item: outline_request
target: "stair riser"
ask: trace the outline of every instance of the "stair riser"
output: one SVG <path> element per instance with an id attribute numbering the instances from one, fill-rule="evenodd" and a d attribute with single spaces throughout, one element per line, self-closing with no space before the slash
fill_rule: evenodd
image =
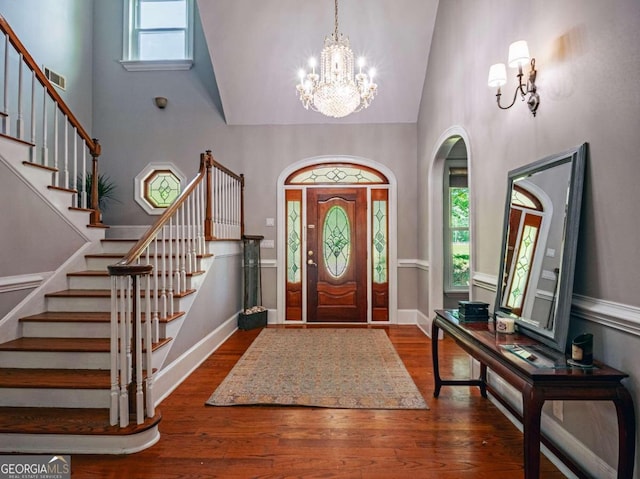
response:
<path id="1" fill-rule="evenodd" d="M 69 289 L 110 289 L 111 285 L 110 277 L 106 276 L 102 277 L 90 277 L 68 276 Z M 193 285 L 194 277 L 188 276 L 186 278 L 186 288 L 190 289 L 198 287 Z M 160 283 L 162 284 L 163 279 L 159 278 Z M 169 283 L 167 278 L 166 286 L 168 287 Z"/>
<path id="2" fill-rule="evenodd" d="M 55 312 L 63 312 L 67 311 L 78 312 L 93 311 L 102 312 L 106 312 L 110 311 L 110 304 L 111 300 L 109 297 L 99 298 L 73 297 L 75 298 L 61 297 L 49 297 L 46 299 L 48 311 Z"/>
<path id="3" fill-rule="evenodd" d="M 47 300 L 47 307 L 49 312 L 84 312 L 88 311 L 103 312 L 110 312 L 110 298 L 73 298 L 49 297 Z M 180 306 L 180 298 L 173 299 L 174 311 L 181 311 Z"/>
<path id="4" fill-rule="evenodd" d="M 87 269 L 99 271 L 107 271 L 108 266 L 117 264 L 120 260 L 120 258 L 114 257 L 86 257 Z M 194 262 L 193 270 L 201 270 L 202 258 L 196 258 Z M 158 263 L 158 270 L 161 271 L 168 269 L 169 264 L 168 259 L 165 263 L 165 267 L 164 268 L 161 259 Z M 185 271 L 189 271 L 186 264 L 184 266 Z M 181 263 L 178 269 L 182 270 L 183 266 Z M 176 267 L 174 259 L 174 261 L 174 274 Z M 155 266 L 154 262 L 150 263 Z"/>
<path id="5" fill-rule="evenodd" d="M 105 389 L 96 390 L 90 389 L 62 389 L 40 388 L 2 388 L 0 391 L 0 407 L 48 407 L 71 408 L 108 408 L 110 404 L 110 397 L 109 390 Z"/>
<path id="6" fill-rule="evenodd" d="M 0 351 L 0 364 L 6 368 L 37 369 L 110 369 L 110 353 L 106 352 L 61 352 L 39 351 Z M 161 366 L 164 359 L 169 350 L 168 344 L 160 348 L 153 351 L 152 362 L 152 367 L 157 369 Z"/>
<path id="7" fill-rule="evenodd" d="M 110 354 L 106 352 L 89 353 L 85 352 L 61 352 L 39 351 L 0 351 L 0 363 L 2 367 L 9 368 L 66 369 L 110 369 Z"/>
<path id="8" fill-rule="evenodd" d="M 102 323 L 55 322 L 23 322 L 23 337 L 39 337 L 44 338 L 48 337 L 55 338 L 106 338 L 110 337 L 110 323 L 106 322 Z"/>
<path id="9" fill-rule="evenodd" d="M 49 322 L 45 323 L 37 322 L 23 322 L 23 337 L 62 338 L 110 338 L 110 323 L 106 322 L 96 323 L 60 322 Z M 176 321 L 169 323 L 159 323 L 159 333 L 161 338 L 166 338 L 168 333 L 173 337 L 168 329 L 168 324 L 176 323 Z M 177 332 L 176 326 L 174 329 L 173 335 Z"/>
<path id="10" fill-rule="evenodd" d="M 101 241 L 102 251 L 105 253 L 113 253 L 120 254 L 124 257 L 128 252 L 135 244 L 135 241 L 107 241 Z"/>

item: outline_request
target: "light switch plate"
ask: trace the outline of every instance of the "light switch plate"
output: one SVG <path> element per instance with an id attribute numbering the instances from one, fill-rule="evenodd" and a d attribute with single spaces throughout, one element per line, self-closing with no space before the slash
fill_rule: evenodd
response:
<path id="1" fill-rule="evenodd" d="M 267 249 L 272 249 L 275 247 L 274 240 L 262 240 L 261 243 L 261 247 Z"/>
<path id="2" fill-rule="evenodd" d="M 267 227 L 271 227 L 275 226 L 275 219 L 273 218 L 266 218 L 266 219 L 265 223 Z"/>

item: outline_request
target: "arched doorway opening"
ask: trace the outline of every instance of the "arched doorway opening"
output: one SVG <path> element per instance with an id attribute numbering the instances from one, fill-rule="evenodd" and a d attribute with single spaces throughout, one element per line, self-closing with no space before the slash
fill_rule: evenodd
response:
<path id="1" fill-rule="evenodd" d="M 429 278 L 429 306 L 430 310 L 445 308 L 445 298 L 447 290 L 445 275 L 451 273 L 445 269 L 446 258 L 445 254 L 447 250 L 451 253 L 451 245 L 445 247 L 445 232 L 449 241 L 453 241 L 454 235 L 451 228 L 444 225 L 451 220 L 445 217 L 445 189 L 445 185 L 449 184 L 445 175 L 449 175 L 448 160 L 458 164 L 464 164 L 466 169 L 466 183 L 471 186 L 472 166 L 469 137 L 464 129 L 460 127 L 452 127 L 445 131 L 437 141 L 432 157 L 428 180 L 429 187 L 428 226 Z M 467 261 L 468 277 L 468 283 L 465 289 L 470 298 L 472 294 L 471 283 L 474 269 L 473 254 L 473 217 L 474 191 L 469 187 L 468 196 L 468 223 L 467 227 L 468 241 L 468 257 Z"/>
<path id="2" fill-rule="evenodd" d="M 397 309 L 396 183 L 394 174 L 385 166 L 363 158 L 348 156 L 325 156 L 306 159 L 291 165 L 282 172 L 278 180 L 277 265 L 277 323 L 331 322 L 396 323 Z"/>

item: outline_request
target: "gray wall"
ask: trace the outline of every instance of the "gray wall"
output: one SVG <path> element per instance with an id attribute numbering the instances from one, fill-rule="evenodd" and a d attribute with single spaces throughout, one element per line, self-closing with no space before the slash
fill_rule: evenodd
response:
<path id="1" fill-rule="evenodd" d="M 58 91 L 87 132 L 92 132 L 92 98 L 93 10 L 93 2 L 88 0 L 0 0 L 0 14 L 4 17 L 40 67 L 46 66 L 67 78 L 67 89 Z"/>
<path id="2" fill-rule="evenodd" d="M 386 165 L 393 170 L 401 187 L 399 191 L 399 238 L 398 253 L 400 258 L 416 258 L 416 183 L 415 179 L 417 132 L 415 124 L 372 125 L 233 126 L 227 126 L 224 121 L 203 34 L 197 21 L 195 41 L 195 65 L 190 71 L 158 72 L 126 72 L 118 62 L 121 55 L 122 1 L 95 2 L 95 23 L 94 88 L 94 132 L 103 145 L 101 167 L 118 185 L 118 197 L 123 203 L 104 212 L 104 221 L 111 225 L 144 225 L 154 221 L 133 201 L 134 177 L 151 161 L 170 161 L 175 163 L 188 178 L 194 177 L 198 165 L 200 152 L 210 148 L 216 160 L 246 177 L 246 232 L 275 240 L 276 228 L 265 227 L 265 217 L 276 218 L 278 176 L 288 165 L 306 158 L 323 155 L 351 155 L 367 158 Z M 400 305 L 415 307 L 411 278 L 407 278 L 408 282 L 401 290 Z M 275 308 L 275 288 L 264 289 L 264 305 Z M 166 109 L 160 110 L 153 105 L 154 96 L 166 96 L 169 102 Z M 276 250 L 263 249 L 262 259 L 275 259 Z"/>
<path id="3" fill-rule="evenodd" d="M 454 125 L 468 132 L 474 203 L 474 244 L 475 272 L 495 276 L 498 268 L 507 171 L 588 141 L 589 145 L 581 231 L 576 271 L 575 292 L 598 301 L 609 301 L 639 308 L 640 260 L 636 245 L 640 232 L 636 202 L 632 199 L 640 178 L 640 135 L 640 94 L 633 79 L 640 75 L 640 3 L 636 0 L 578 0 L 521 2 L 513 0 L 449 0 L 440 2 L 418 124 L 419 258 L 428 259 L 428 171 L 439 136 Z M 541 104 L 535 119 L 520 101 L 510 110 L 500 111 L 495 104 L 495 91 L 485 85 L 490 64 L 506 61 L 509 43 L 526 38 L 537 65 Z M 617 443 L 614 408 L 600 404 L 567 403 L 563 427 L 615 468 Z M 638 336 L 574 318 L 571 334 L 587 330 L 596 333 L 595 357 L 631 374 L 626 383 L 639 404 L 640 352 Z M 494 293 L 475 287 L 476 299 L 494 300 Z M 510 83 L 504 88 L 505 98 L 513 94 L 515 70 L 509 69 Z M 423 314 L 430 315 L 428 305 L 420 304 Z M 420 287 L 427 288 L 424 277 Z"/>
<path id="4" fill-rule="evenodd" d="M 92 46 L 93 2 L 84 0 L 0 0 L 0 12 L 28 50 L 38 65 L 44 65 L 65 76 L 67 80 L 67 91 L 58 91 L 86 129 L 91 132 L 92 106 Z M 0 202 L 4 206 L 0 213 L 0 244 L 4 252 L 0 261 L 0 277 L 54 271 L 85 241 L 58 216 L 52 214 L 44 201 L 34 195 L 18 177 L 0 161 Z M 0 319 L 31 291 L 27 289 L 0 294 Z M 11 57 L 10 71 L 16 72 L 18 67 L 17 58 Z M 43 240 L 43 232 L 58 240 L 52 243 Z M 15 132 L 16 125 L 12 123 L 11 128 Z M 10 103 L 12 113 L 15 105 Z"/>

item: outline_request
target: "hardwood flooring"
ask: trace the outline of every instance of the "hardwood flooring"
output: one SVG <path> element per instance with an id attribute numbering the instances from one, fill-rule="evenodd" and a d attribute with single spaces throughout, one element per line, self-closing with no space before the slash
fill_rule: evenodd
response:
<path id="1" fill-rule="evenodd" d="M 522 435 L 489 400 L 481 398 L 476 387 L 444 387 L 438 399 L 433 398 L 430 340 L 415 326 L 384 327 L 431 410 L 358 410 L 293 407 L 210 407 L 203 404 L 261 330 L 238 331 L 203 363 L 190 377 L 159 406 L 162 416 L 160 425 L 161 439 L 157 444 L 140 453 L 122 456 L 73 455 L 71 477 L 85 479 L 97 478 L 132 479 L 233 478 L 364 478 L 515 479 L 523 478 Z M 468 376 L 469 357 L 448 338 L 442 342 L 440 367 L 443 375 Z M 565 477 L 543 456 L 541 478 L 552 479 Z"/>

